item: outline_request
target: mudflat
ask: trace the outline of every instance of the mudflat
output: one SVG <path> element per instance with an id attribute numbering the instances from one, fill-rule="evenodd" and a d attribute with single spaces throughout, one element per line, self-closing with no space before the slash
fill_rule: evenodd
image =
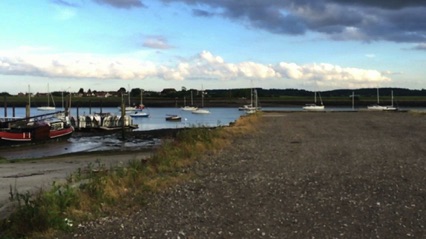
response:
<path id="1" fill-rule="evenodd" d="M 254 133 L 234 139 L 234 143 L 218 154 L 205 156 L 188 170 L 197 175 L 191 180 L 169 188 L 163 192 L 150 196 L 147 205 L 125 215 L 120 214 L 81 224 L 71 233 L 60 238 L 278 238 L 426 238 L 426 115 L 396 112 L 300 112 L 295 113 L 263 113 Z"/>

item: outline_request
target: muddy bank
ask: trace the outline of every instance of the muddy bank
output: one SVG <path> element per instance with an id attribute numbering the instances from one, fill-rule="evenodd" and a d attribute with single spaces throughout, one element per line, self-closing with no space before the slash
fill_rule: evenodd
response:
<path id="1" fill-rule="evenodd" d="M 125 132 L 124 137 L 120 131 L 114 131 L 80 132 L 75 132 L 71 138 L 66 141 L 51 143 L 47 143 L 32 145 L 24 145 L 13 147 L 0 147 L 0 158 L 7 160 L 29 159 L 33 159 L 73 154 L 80 154 L 96 152 L 120 151 L 123 152 L 128 151 L 149 150 L 160 145 L 162 140 L 168 138 L 174 138 L 181 131 L 186 129 L 182 128 L 172 128 L 170 129 L 163 129 L 143 131 L 139 131 Z"/>

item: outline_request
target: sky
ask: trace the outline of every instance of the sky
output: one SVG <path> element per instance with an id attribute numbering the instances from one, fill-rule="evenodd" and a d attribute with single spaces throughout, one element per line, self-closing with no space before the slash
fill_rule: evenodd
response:
<path id="1" fill-rule="evenodd" d="M 1 0 L 0 5 L 0 91 L 15 94 L 20 92 L 77 91 L 81 88 L 102 91 L 116 91 L 122 87 L 127 89 L 140 88 L 149 91 L 160 91 L 165 88 L 185 89 L 228 89 L 258 87 L 266 89 L 303 89 L 317 91 L 340 89 L 356 89 L 370 87 L 397 87 L 413 89 L 426 89 L 426 1 L 420 0 L 200 0 Z"/>

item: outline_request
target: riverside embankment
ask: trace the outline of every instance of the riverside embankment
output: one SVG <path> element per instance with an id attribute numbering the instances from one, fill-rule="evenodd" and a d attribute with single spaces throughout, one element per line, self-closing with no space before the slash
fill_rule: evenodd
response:
<path id="1" fill-rule="evenodd" d="M 189 170 L 197 176 L 191 180 L 169 188 L 148 198 L 147 205 L 130 212 L 118 212 L 114 215 L 77 225 L 75 231 L 59 238 L 277 238 L 424 238 L 426 221 L 426 187 L 424 183 L 426 179 L 426 116 L 408 113 L 388 112 L 334 112 L 320 113 L 301 112 L 297 113 L 265 113 L 253 134 L 235 139 L 232 145 L 215 155 L 207 155 Z"/>

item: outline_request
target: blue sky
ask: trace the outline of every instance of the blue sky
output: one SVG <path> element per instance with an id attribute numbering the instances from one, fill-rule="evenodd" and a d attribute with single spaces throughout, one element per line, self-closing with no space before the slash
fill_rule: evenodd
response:
<path id="1" fill-rule="evenodd" d="M 312 90 L 353 89 L 368 87 L 400 87 L 414 89 L 426 89 L 426 3 L 422 0 L 391 1 L 367 0 L 136 0 L 49 0 L 27 1 L 5 0 L 0 2 L 0 32 L 0 70 L 1 92 L 18 93 L 30 90 L 34 93 L 47 91 L 48 84 L 50 91 L 107 90 L 117 90 L 121 87 L 160 91 L 164 88 L 225 89 L 254 87 L 271 88 L 292 88 Z"/>

